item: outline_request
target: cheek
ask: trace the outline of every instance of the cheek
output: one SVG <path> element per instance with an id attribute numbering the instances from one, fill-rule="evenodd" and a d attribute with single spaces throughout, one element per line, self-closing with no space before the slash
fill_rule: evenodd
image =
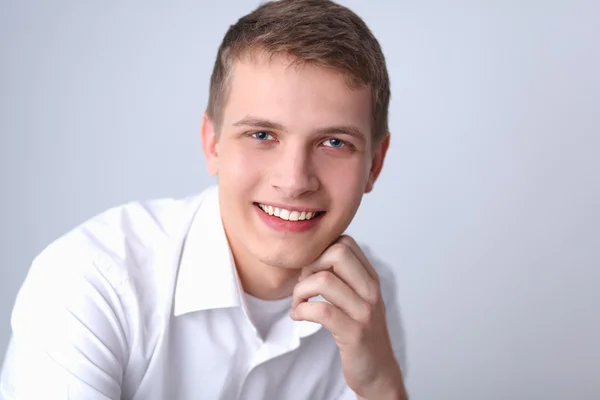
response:
<path id="1" fill-rule="evenodd" d="M 346 197 L 357 198 L 362 196 L 369 177 L 369 168 L 365 166 L 365 161 L 357 157 L 356 159 L 343 160 L 343 162 L 339 160 L 326 160 L 320 163 L 319 170 L 322 171 L 321 175 L 321 181 L 327 185 L 332 196 L 336 198 Z"/>
<path id="2" fill-rule="evenodd" d="M 227 181 L 238 187 L 247 186 L 251 184 L 260 177 L 263 169 L 264 161 L 264 157 L 261 157 L 260 152 L 252 151 L 247 149 L 242 146 L 228 146 L 221 151 L 219 169 L 220 173 L 223 177 L 227 177 Z"/>

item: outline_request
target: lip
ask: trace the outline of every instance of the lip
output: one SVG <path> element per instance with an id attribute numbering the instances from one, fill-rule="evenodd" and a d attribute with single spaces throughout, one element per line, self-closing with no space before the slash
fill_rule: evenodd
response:
<path id="1" fill-rule="evenodd" d="M 288 205 L 279 203 L 261 202 L 259 201 L 254 203 L 255 205 L 260 204 L 275 207 L 282 209 L 285 209 L 291 211 L 297 211 L 302 212 L 300 211 L 313 212 L 322 212 L 325 210 L 321 209 L 312 207 L 297 205 Z"/>
<path id="2" fill-rule="evenodd" d="M 302 233 L 313 229 L 321 222 L 324 213 L 316 217 L 309 220 L 295 221 L 284 220 L 278 217 L 272 216 L 266 213 L 261 209 L 259 208 L 258 204 L 253 204 L 254 208 L 260 219 L 270 228 L 278 232 L 297 233 Z"/>

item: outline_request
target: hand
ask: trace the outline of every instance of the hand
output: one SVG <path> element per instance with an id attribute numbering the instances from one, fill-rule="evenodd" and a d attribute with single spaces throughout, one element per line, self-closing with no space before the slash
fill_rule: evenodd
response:
<path id="1" fill-rule="evenodd" d="M 291 317 L 296 320 L 303 320 L 319 323 L 331 332 L 340 350 L 344 376 L 349 387 L 360 397 L 370 399 L 388 398 L 405 399 L 405 394 L 400 368 L 394 356 L 386 322 L 385 310 L 380 291 L 379 276 L 362 251 L 352 238 L 344 235 L 324 252 L 313 264 L 303 269 L 293 293 Z M 319 295 L 329 302 L 308 302 L 308 299 Z"/>

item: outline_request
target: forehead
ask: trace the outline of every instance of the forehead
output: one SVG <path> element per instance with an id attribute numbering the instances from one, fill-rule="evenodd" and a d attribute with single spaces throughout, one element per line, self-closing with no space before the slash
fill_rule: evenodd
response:
<path id="1" fill-rule="evenodd" d="M 274 120 L 290 128 L 302 129 L 311 127 L 318 128 L 331 124 L 352 124 L 358 127 L 366 134 L 370 133 L 372 124 L 371 91 L 369 86 L 350 87 L 347 77 L 335 70 L 305 63 L 301 64 L 294 63 L 292 58 L 281 56 L 265 57 L 254 56 L 235 61 L 232 67 L 229 82 L 227 101 L 224 108 L 223 119 L 224 125 L 250 115 Z"/>

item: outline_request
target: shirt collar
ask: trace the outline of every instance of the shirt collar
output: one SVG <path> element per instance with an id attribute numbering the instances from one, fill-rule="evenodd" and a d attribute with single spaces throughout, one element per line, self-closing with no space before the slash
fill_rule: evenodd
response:
<path id="1" fill-rule="evenodd" d="M 174 315 L 177 316 L 191 312 L 221 308 L 236 307 L 242 305 L 241 294 L 241 288 L 232 256 L 222 223 L 218 195 L 218 186 L 207 189 L 190 226 L 188 233 L 183 245 L 175 291 L 174 306 Z"/>
<path id="2" fill-rule="evenodd" d="M 223 308 L 242 307 L 247 316 L 247 311 L 242 288 L 222 222 L 219 203 L 218 186 L 213 186 L 206 190 L 191 223 L 188 233 L 184 241 L 175 291 L 174 304 L 174 316 L 178 316 L 192 312 Z M 290 318 L 286 323 L 300 338 L 309 336 L 318 331 L 322 325 L 307 321 L 294 321 Z M 320 295 L 317 300 L 325 301 Z"/>

